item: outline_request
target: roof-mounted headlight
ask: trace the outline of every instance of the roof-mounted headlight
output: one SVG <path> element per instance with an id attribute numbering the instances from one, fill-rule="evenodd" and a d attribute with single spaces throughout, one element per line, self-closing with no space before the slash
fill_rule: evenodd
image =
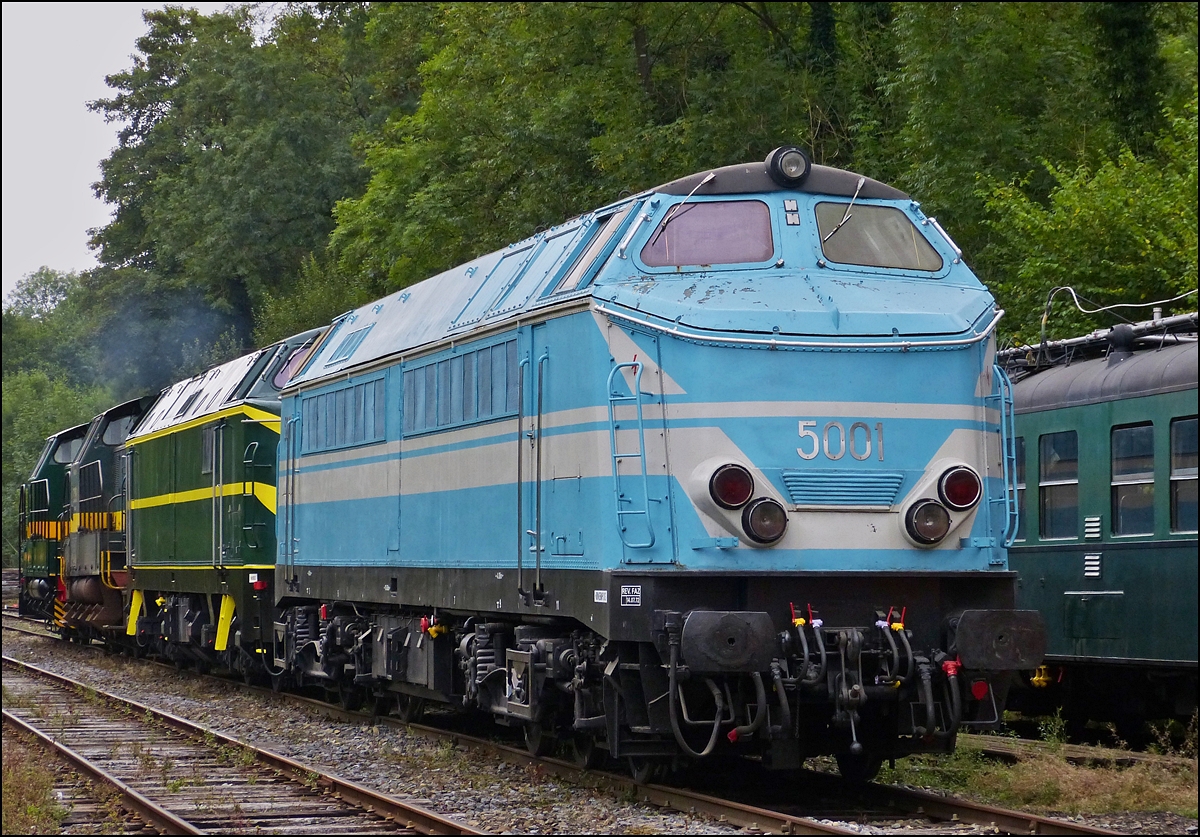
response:
<path id="1" fill-rule="evenodd" d="M 795 146 L 782 146 L 770 152 L 765 161 L 767 170 L 773 181 L 782 186 L 790 188 L 796 187 L 803 183 L 811 171 L 811 162 L 806 154 L 799 148 Z"/>

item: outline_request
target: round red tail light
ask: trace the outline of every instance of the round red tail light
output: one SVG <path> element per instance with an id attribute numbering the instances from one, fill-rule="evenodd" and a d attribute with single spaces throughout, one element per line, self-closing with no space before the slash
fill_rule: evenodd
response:
<path id="1" fill-rule="evenodd" d="M 907 514 L 906 525 L 908 532 L 913 539 L 922 544 L 935 544 L 944 538 L 950 529 L 950 516 L 945 507 L 933 500 L 925 499 L 919 501 L 912 506 Z"/>
<path id="2" fill-rule="evenodd" d="M 948 470 L 942 476 L 939 482 L 939 495 L 945 504 L 956 511 L 962 511 L 974 507 L 981 497 L 982 488 L 980 479 L 976 473 L 968 468 L 960 466 Z"/>
<path id="3" fill-rule="evenodd" d="M 752 475 L 743 466 L 731 463 L 720 467 L 711 475 L 709 487 L 711 496 L 716 503 L 725 509 L 737 509 L 748 503 L 753 494 L 754 482 Z"/>
<path id="4" fill-rule="evenodd" d="M 760 498 L 751 502 L 743 512 L 742 519 L 743 529 L 751 539 L 759 543 L 772 543 L 782 537 L 787 527 L 787 511 L 776 501 L 770 498 Z"/>

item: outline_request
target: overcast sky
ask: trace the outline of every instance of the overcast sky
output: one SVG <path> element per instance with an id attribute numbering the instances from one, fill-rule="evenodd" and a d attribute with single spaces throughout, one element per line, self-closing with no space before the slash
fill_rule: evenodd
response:
<path id="1" fill-rule="evenodd" d="M 86 109 L 86 102 L 112 94 L 104 81 L 105 76 L 131 67 L 136 39 L 146 31 L 141 10 L 166 5 L 162 3 L 2 3 L 3 43 L 3 291 L 5 298 L 21 278 L 44 265 L 61 271 L 84 270 L 97 264 L 87 245 L 87 229 L 104 225 L 110 217 L 108 207 L 92 195 L 91 184 L 99 178 L 98 164 L 116 145 L 116 128 Z M 193 7 L 207 14 L 226 7 L 229 3 L 173 3 Z"/>

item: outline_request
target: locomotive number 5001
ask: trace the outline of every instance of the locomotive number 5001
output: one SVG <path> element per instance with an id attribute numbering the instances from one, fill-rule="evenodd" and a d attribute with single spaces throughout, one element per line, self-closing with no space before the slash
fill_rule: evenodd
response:
<path id="1" fill-rule="evenodd" d="M 861 461 L 870 458 L 872 453 L 872 437 L 871 428 L 864 422 L 858 421 L 851 424 L 848 431 L 841 422 L 833 421 L 826 423 L 820 437 L 814 429 L 818 423 L 814 420 L 799 420 L 799 435 L 802 441 L 796 452 L 802 459 L 809 460 L 815 459 L 822 451 L 827 459 L 835 461 L 842 459 L 848 451 L 853 459 Z M 879 462 L 884 460 L 883 422 L 878 422 L 874 425 L 876 442 L 875 449 Z M 811 445 L 806 444 L 805 439 L 811 439 Z"/>

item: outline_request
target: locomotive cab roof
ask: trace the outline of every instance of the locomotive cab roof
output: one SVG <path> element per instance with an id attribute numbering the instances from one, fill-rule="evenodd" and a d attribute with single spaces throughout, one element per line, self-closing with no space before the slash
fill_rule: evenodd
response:
<path id="1" fill-rule="evenodd" d="M 652 328 L 689 330 L 683 337 L 741 342 L 791 340 L 796 347 L 813 340 L 856 350 L 966 345 L 983 340 L 1000 318 L 994 299 L 962 261 L 962 254 L 949 236 L 902 191 L 857 173 L 811 163 L 800 149 L 788 145 L 772 151 L 765 161 L 732 165 L 694 173 L 569 220 L 341 315 L 288 387 L 302 387 L 494 333 L 546 308 L 589 306 L 604 315 L 631 318 Z M 670 238 L 691 242 L 689 251 Z"/>

